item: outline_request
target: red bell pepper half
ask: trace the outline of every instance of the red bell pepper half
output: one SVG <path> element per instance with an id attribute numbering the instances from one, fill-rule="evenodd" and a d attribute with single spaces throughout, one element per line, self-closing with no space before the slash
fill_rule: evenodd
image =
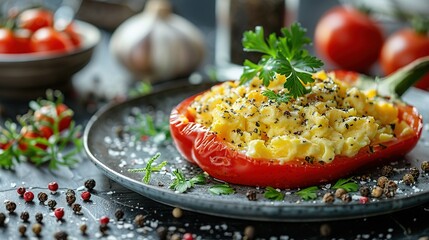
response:
<path id="1" fill-rule="evenodd" d="M 266 159 L 249 157 L 233 148 L 206 127 L 195 122 L 194 116 L 188 112 L 188 108 L 197 95 L 186 99 L 173 109 L 170 116 L 170 130 L 175 144 L 179 152 L 189 161 L 196 164 L 211 176 L 229 183 L 252 186 L 283 188 L 295 188 L 321 184 L 347 176 L 365 168 L 396 160 L 413 149 L 420 138 L 423 126 L 422 117 L 414 107 L 404 104 L 398 104 L 398 118 L 406 122 L 414 130 L 414 134 L 396 138 L 395 140 L 362 148 L 354 157 L 338 156 L 330 163 L 309 163 L 303 159 L 297 159 L 283 163 L 275 159 Z M 338 71 L 336 77 L 357 85 L 362 85 L 366 78 L 354 72 Z M 392 95 L 400 96 L 403 92 L 394 91 Z M 410 81 L 410 77 L 404 77 Z"/>

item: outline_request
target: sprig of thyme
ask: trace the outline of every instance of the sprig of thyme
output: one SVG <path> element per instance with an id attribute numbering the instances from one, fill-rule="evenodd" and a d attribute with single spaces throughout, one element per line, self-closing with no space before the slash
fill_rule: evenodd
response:
<path id="1" fill-rule="evenodd" d="M 305 94 L 312 90 L 306 88 L 306 84 L 313 82 L 312 73 L 323 65 L 322 61 L 313 56 L 309 55 L 308 51 L 303 48 L 311 43 L 310 39 L 305 36 L 307 30 L 303 28 L 297 22 L 291 25 L 290 29 L 284 28 L 281 29 L 282 36 L 278 37 L 275 33 L 270 34 L 266 40 L 264 36 L 264 28 L 257 26 L 254 31 L 249 31 L 245 32 L 242 42 L 245 51 L 250 52 L 258 52 L 263 54 L 261 59 L 257 64 L 245 59 L 243 73 L 240 78 L 241 85 L 245 83 L 257 76 L 262 80 L 264 86 L 268 87 L 271 81 L 277 78 L 278 74 L 286 77 L 286 81 L 284 84 L 285 92 L 281 93 L 276 93 L 272 90 L 263 92 L 268 98 L 279 102 L 287 102 L 291 98 L 296 98 Z"/>
<path id="2" fill-rule="evenodd" d="M 160 157 L 161 153 L 157 152 L 159 153 L 157 153 L 149 159 L 145 167 L 143 168 L 132 169 L 128 169 L 129 172 L 137 173 L 142 172 L 146 173 L 145 174 L 141 181 L 147 184 L 150 182 L 151 175 L 153 172 L 157 172 L 161 170 L 163 167 L 167 165 L 167 161 L 164 161 L 159 164 L 155 165 L 153 165 L 154 161 L 158 159 Z"/>

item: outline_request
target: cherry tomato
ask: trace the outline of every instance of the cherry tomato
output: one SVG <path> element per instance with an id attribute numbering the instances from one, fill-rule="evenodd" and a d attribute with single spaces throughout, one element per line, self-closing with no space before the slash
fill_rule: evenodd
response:
<path id="1" fill-rule="evenodd" d="M 46 27 L 51 27 L 53 26 L 54 18 L 52 11 L 46 9 L 36 8 L 32 8 L 34 9 L 29 9 L 25 10 L 20 14 L 19 15 L 17 21 L 19 27 L 22 28 L 27 29 L 33 32 L 37 31 L 38 29 Z"/>
<path id="2" fill-rule="evenodd" d="M 417 59 L 425 56 L 429 56 L 429 36 L 426 34 L 421 34 L 409 28 L 405 28 L 398 31 L 394 33 L 388 38 L 384 44 L 381 52 L 380 61 L 381 66 L 383 71 L 386 75 L 390 74 L 394 72 L 398 69 Z M 423 89 L 429 90 L 429 75 L 425 75 L 415 86 Z"/>
<path id="3" fill-rule="evenodd" d="M 321 18 L 316 27 L 315 34 L 315 47 L 318 53 L 324 58 L 337 66 L 346 70 L 351 70 L 361 72 L 368 72 L 371 67 L 377 60 L 383 44 L 383 34 L 381 29 L 376 22 L 372 20 L 369 16 L 357 10 L 350 7 L 341 6 L 333 8 L 329 11 Z"/>
<path id="4" fill-rule="evenodd" d="M 22 138 L 19 142 L 19 146 L 18 144 L 19 149 L 25 152 L 28 148 L 28 144 L 31 140 L 42 137 L 41 134 L 36 131 L 26 127 L 21 128 Z M 38 142 L 35 146 L 39 148 L 44 150 L 47 149 L 47 146 L 43 144 L 39 143 Z"/>
<path id="5" fill-rule="evenodd" d="M 6 54 L 14 53 L 19 53 L 20 51 L 20 46 L 19 41 L 15 37 L 13 32 L 9 29 L 4 28 L 0 28 L 0 53 L 8 53 Z"/>
<path id="6" fill-rule="evenodd" d="M 64 31 L 64 32 L 68 34 L 72 42 L 75 47 L 79 47 L 80 46 L 82 41 L 81 37 L 77 31 L 74 23 L 70 23 L 66 28 Z"/>
<path id="7" fill-rule="evenodd" d="M 17 42 L 19 48 L 19 52 L 17 53 L 27 53 L 32 52 L 31 47 L 31 40 L 30 42 L 31 33 L 29 30 L 25 29 L 18 29 L 14 31 L 14 35 Z"/>
<path id="8" fill-rule="evenodd" d="M 31 40 L 31 44 L 33 52 L 67 52 L 73 50 L 73 44 L 69 37 L 63 32 L 59 32 L 54 29 L 50 27 L 45 27 L 38 30 L 32 35 Z"/>
<path id="9" fill-rule="evenodd" d="M 65 104 L 61 103 L 56 105 L 46 105 L 35 111 L 34 115 L 36 121 L 40 123 L 43 127 L 39 128 L 40 131 L 45 133 L 45 134 L 51 136 L 52 135 L 53 129 L 45 129 L 47 126 L 51 127 L 55 122 L 55 120 L 58 121 L 58 129 L 60 132 L 70 127 L 73 113 Z M 49 135 L 49 130 L 50 130 L 51 134 Z"/>

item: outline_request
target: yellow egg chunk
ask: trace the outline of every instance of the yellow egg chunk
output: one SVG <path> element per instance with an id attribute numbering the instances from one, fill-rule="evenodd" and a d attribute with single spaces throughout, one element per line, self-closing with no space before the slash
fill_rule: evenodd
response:
<path id="1" fill-rule="evenodd" d="M 376 90 L 362 91 L 337 80 L 324 72 L 320 72 L 313 75 L 315 81 L 310 86 L 311 92 L 288 102 L 277 102 L 266 97 L 263 93 L 267 88 L 263 86 L 262 81 L 256 78 L 241 86 L 238 81 L 226 82 L 215 86 L 204 94 L 197 97 L 191 105 L 189 112 L 195 115 L 195 121 L 207 127 L 230 146 L 251 157 L 266 159 L 276 159 L 281 162 L 285 162 L 296 159 L 304 159 L 308 161 L 319 161 L 329 163 L 338 155 L 351 157 L 357 154 L 363 147 L 373 144 L 391 141 L 397 137 L 413 133 L 412 128 L 405 123 L 398 120 L 398 110 L 393 103 L 377 97 Z M 283 87 L 286 78 L 278 75 L 275 80 L 271 82 L 268 88 L 276 92 L 285 91 Z"/>

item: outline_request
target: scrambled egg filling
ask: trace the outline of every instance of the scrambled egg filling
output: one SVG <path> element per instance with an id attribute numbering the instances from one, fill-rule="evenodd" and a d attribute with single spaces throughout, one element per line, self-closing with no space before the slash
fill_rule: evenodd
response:
<path id="1" fill-rule="evenodd" d="M 188 109 L 195 117 L 195 121 L 207 127 L 235 149 L 255 158 L 277 159 L 282 162 L 298 158 L 310 161 L 331 162 L 337 154 L 350 157 L 358 153 L 360 149 L 371 144 L 381 143 L 392 140 L 398 136 L 409 134 L 414 132 L 406 123 L 398 120 L 398 109 L 391 103 L 385 100 L 376 98 L 375 90 L 364 92 L 354 87 L 349 87 L 344 83 L 336 80 L 321 71 L 313 76 L 315 80 L 310 93 L 286 103 L 278 103 L 269 99 L 262 94 L 265 88 L 260 79 L 256 78 L 244 85 L 240 85 L 238 81 L 234 82 L 226 82 L 214 87 L 209 91 L 197 97 Z M 276 80 L 272 81 L 268 88 L 277 91 L 284 91 L 283 84 L 287 79 L 279 75 Z"/>

